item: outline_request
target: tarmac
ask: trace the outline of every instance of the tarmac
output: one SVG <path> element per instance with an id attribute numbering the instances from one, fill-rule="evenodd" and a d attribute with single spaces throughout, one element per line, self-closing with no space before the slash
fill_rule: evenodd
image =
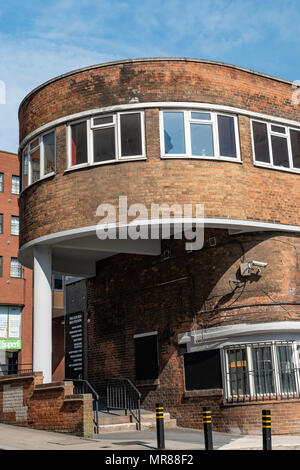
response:
<path id="1" fill-rule="evenodd" d="M 6 451 L 29 450 L 85 450 L 121 451 L 138 450 L 153 451 L 157 449 L 156 430 L 136 431 L 131 431 L 119 433 L 109 433 L 90 439 L 84 438 L 62 433 L 38 430 L 0 423 L 0 450 Z M 205 450 L 203 431 L 184 428 L 176 428 L 174 429 L 166 430 L 165 438 L 166 444 L 166 450 Z M 225 451 L 256 450 L 262 450 L 262 437 L 259 435 L 235 435 L 213 432 L 213 436 L 214 450 Z M 272 435 L 272 450 L 300 450 L 300 436 L 292 435 Z"/>

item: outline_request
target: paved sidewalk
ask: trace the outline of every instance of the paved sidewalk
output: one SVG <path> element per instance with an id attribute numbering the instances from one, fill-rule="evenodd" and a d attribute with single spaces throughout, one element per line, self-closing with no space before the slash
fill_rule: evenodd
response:
<path id="1" fill-rule="evenodd" d="M 155 430 L 140 431 L 134 431 L 101 435 L 94 439 L 86 439 L 61 433 L 35 430 L 27 428 L 3 424 L 0 424 L 0 450 L 112 450 L 146 450 L 150 451 L 156 449 L 156 434 Z M 166 450 L 204 450 L 203 431 L 181 428 L 166 430 Z M 262 450 L 262 440 L 261 436 L 251 436 L 233 435 L 213 432 L 214 448 L 218 450 Z M 300 436 L 287 435 L 289 436 L 272 436 L 272 444 L 274 450 L 300 450 Z"/>

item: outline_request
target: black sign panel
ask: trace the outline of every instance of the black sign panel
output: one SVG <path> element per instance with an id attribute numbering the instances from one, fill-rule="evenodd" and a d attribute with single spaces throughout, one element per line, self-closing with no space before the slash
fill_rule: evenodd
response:
<path id="1" fill-rule="evenodd" d="M 87 342 L 86 295 L 86 288 L 85 281 L 80 281 L 66 286 L 66 302 L 65 325 L 65 377 L 68 379 L 86 379 L 87 373 L 87 350 L 86 346 Z"/>

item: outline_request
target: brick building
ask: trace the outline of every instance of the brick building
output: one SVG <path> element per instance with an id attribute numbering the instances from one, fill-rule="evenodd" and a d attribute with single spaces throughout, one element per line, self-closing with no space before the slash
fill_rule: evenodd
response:
<path id="1" fill-rule="evenodd" d="M 17 363 L 22 370 L 32 368 L 32 270 L 22 267 L 18 260 L 19 236 L 19 209 L 18 205 L 19 189 L 19 165 L 18 156 L 8 152 L 0 151 L 0 323 L 0 374 L 14 371 Z"/>
<path id="2" fill-rule="evenodd" d="M 45 382 L 51 381 L 51 276 L 53 272 L 86 278 L 86 306 L 81 309 L 87 324 L 87 378 L 99 392 L 104 381 L 113 377 L 130 379 L 141 392 L 144 407 L 153 409 L 155 402 L 161 401 L 182 426 L 201 427 L 201 406 L 212 406 L 216 430 L 256 431 L 259 420 L 254 419 L 266 405 L 274 412 L 273 429 L 276 433 L 299 432 L 300 396 L 299 358 L 300 336 L 299 211 L 300 137 L 300 107 L 294 103 L 291 82 L 238 67 L 210 61 L 172 58 L 129 60 L 99 65 L 71 72 L 51 80 L 37 88 L 24 99 L 19 108 L 22 181 L 19 259 L 23 265 L 34 269 L 35 281 L 34 308 L 34 370 L 43 372 Z M 192 208 L 189 218 L 194 230 L 204 228 L 203 247 L 196 250 L 187 245 L 180 222 L 184 204 Z M 177 205 L 171 213 L 161 212 L 158 218 L 152 217 L 153 204 Z M 100 220 L 113 208 L 117 219 L 110 227 L 115 239 L 105 237 L 108 218 Z M 144 222 L 130 232 L 136 236 L 124 236 L 124 230 L 140 214 Z M 119 215 L 125 204 L 130 210 L 127 222 Z M 161 230 L 169 224 L 171 233 L 170 238 Z M 204 214 L 199 215 L 197 207 L 204 206 Z"/>

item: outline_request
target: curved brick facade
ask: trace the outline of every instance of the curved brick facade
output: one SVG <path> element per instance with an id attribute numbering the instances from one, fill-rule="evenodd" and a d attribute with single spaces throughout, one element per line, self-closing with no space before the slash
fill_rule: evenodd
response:
<path id="1" fill-rule="evenodd" d="M 298 321 L 300 312 L 299 282 L 300 216 L 299 171 L 282 171 L 278 168 L 265 168 L 254 165 L 250 118 L 283 120 L 283 125 L 300 128 L 300 107 L 292 102 L 292 83 L 224 64 L 205 61 L 174 59 L 148 59 L 106 64 L 71 73 L 50 81 L 35 90 L 24 99 L 19 109 L 21 151 L 37 131 L 56 129 L 56 172 L 51 176 L 36 182 L 24 190 L 20 198 L 21 227 L 20 246 L 35 242 L 37 238 L 96 225 L 100 221 L 95 212 L 100 203 L 111 203 L 118 209 L 119 195 L 128 195 L 128 206 L 133 203 L 143 204 L 149 209 L 152 203 L 204 205 L 205 218 L 229 221 L 243 221 L 248 229 L 253 222 L 260 222 L 262 231 L 228 235 L 228 230 L 213 228 L 205 231 L 205 246 L 200 252 L 186 253 L 183 241 L 163 241 L 162 252 L 169 249 L 169 257 L 118 254 L 97 263 L 97 276 L 88 280 L 89 314 L 89 380 L 100 390 L 103 379 L 111 376 L 131 378 L 141 389 L 145 406 L 152 408 L 156 401 L 162 401 L 183 426 L 201 427 L 201 406 L 211 405 L 218 419 L 217 430 L 256 431 L 260 425 L 260 415 L 256 425 L 249 409 L 259 412 L 261 404 L 258 400 L 242 408 L 240 404 L 229 405 L 224 399 L 222 390 L 187 391 L 185 383 L 184 352 L 179 348 L 178 335 L 197 330 L 205 332 L 212 328 L 243 325 L 289 325 Z M 224 110 L 235 115 L 237 119 L 241 162 L 211 159 L 161 158 L 160 110 L 176 101 L 181 107 L 193 103 L 210 104 L 212 110 Z M 145 159 L 138 161 L 126 161 L 68 169 L 67 126 L 71 121 L 105 107 L 112 107 L 116 110 L 143 110 L 145 120 Z M 159 378 L 146 383 L 136 382 L 134 359 L 134 336 L 155 331 L 158 335 Z M 279 419 L 287 403 L 275 401 L 272 405 L 278 414 L 276 418 L 276 433 L 300 432 L 299 426 L 293 421 L 290 426 Z M 298 341 L 298 333 L 286 332 L 280 327 L 271 335 L 258 333 L 256 341 Z M 268 263 L 267 267 L 248 278 L 240 276 L 239 264 L 256 259 Z M 293 400 L 295 410 L 300 410 L 299 393 Z M 274 224 L 272 232 L 264 231 L 264 224 Z M 210 237 L 215 237 L 215 243 L 208 242 Z"/>

